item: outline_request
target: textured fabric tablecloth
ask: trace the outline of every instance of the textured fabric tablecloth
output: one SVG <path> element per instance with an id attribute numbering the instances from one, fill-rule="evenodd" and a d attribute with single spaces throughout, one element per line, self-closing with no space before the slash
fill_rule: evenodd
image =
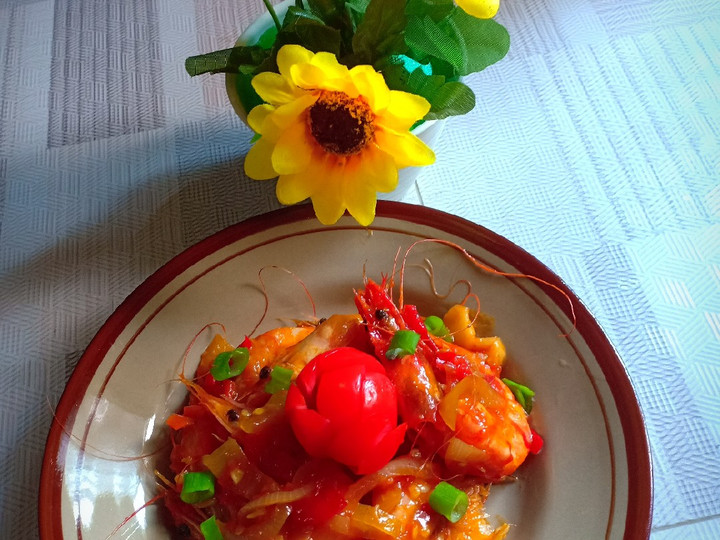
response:
<path id="1" fill-rule="evenodd" d="M 424 171 L 406 200 L 461 215 L 508 237 L 554 269 L 592 310 L 623 358 L 646 416 L 654 463 L 655 497 L 653 539 L 720 539 L 720 3 L 716 0 L 505 0 L 497 17 L 511 32 L 513 44 L 506 60 L 467 80 L 478 96 L 477 108 L 466 116 L 449 120 L 437 149 L 438 163 Z M 53 409 L 85 346 L 118 304 L 153 271 L 185 248 L 228 225 L 278 207 L 272 182 L 254 182 L 243 176 L 242 165 L 252 134 L 231 111 L 221 77 L 188 78 L 183 70 L 184 57 L 228 46 L 263 8 L 260 0 L 1 0 L 0 5 L 0 361 L 3 374 L 0 384 L 0 538 L 36 537 L 38 476 Z"/>

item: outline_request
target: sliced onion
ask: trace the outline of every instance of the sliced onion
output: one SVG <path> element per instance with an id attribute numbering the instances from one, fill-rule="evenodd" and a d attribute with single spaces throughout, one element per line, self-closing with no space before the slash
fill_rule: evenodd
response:
<path id="1" fill-rule="evenodd" d="M 277 539 L 280 532 L 291 512 L 291 507 L 288 505 L 278 505 L 268 514 L 267 518 L 260 522 L 254 524 L 250 527 L 245 528 L 242 533 L 238 538 L 247 539 L 245 538 L 262 539 Z"/>
<path id="2" fill-rule="evenodd" d="M 273 394 L 264 406 L 257 408 L 251 412 L 243 411 L 237 425 L 245 432 L 251 434 L 256 432 L 266 423 L 275 419 L 277 415 L 281 414 L 284 410 L 286 396 L 287 392 L 278 392 Z"/>
<path id="3" fill-rule="evenodd" d="M 470 445 L 455 437 L 449 440 L 446 448 L 445 457 L 446 462 L 452 462 L 464 466 L 483 463 L 487 458 L 487 452 Z"/>
<path id="4" fill-rule="evenodd" d="M 422 459 L 409 456 L 405 456 L 391 461 L 377 472 L 367 475 L 361 478 L 349 487 L 346 496 L 348 502 L 348 506 L 352 507 L 356 504 L 368 493 L 380 484 L 385 483 L 386 480 L 400 476 L 411 476 L 425 479 L 429 479 L 437 475 L 433 464 Z"/>
<path id="5" fill-rule="evenodd" d="M 308 496 L 313 492 L 313 485 L 306 485 L 289 491 L 275 491 L 261 496 L 253 500 L 241 507 L 240 512 L 244 514 L 249 514 L 257 510 L 271 506 L 288 504 Z"/>

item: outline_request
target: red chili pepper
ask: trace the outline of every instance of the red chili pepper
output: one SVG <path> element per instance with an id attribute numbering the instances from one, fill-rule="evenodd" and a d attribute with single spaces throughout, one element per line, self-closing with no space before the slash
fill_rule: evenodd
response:
<path id="1" fill-rule="evenodd" d="M 246 335 L 243 341 L 240 346 L 240 347 L 244 347 L 250 349 L 252 345 L 252 341 L 249 336 Z"/>
<path id="2" fill-rule="evenodd" d="M 286 404 L 286 411 L 295 435 L 307 452 L 314 457 L 328 457 L 346 465 L 357 474 L 367 474 L 378 470 L 392 458 L 403 440 L 407 428 L 405 424 L 397 426 L 397 391 L 379 361 L 371 355 L 349 347 L 341 347 L 319 355 L 305 366 L 288 392 Z"/>
<path id="3" fill-rule="evenodd" d="M 533 454 L 538 454 L 542 449 L 544 445 L 544 440 L 535 430 L 531 428 L 531 433 L 532 437 L 530 443 L 528 447 L 529 452 Z"/>
<path id="4" fill-rule="evenodd" d="M 212 395 L 225 398 L 233 401 L 237 400 L 238 396 L 237 386 L 232 379 L 228 379 L 221 381 L 215 380 L 212 374 L 208 373 L 199 379 L 200 384 L 203 388 L 205 390 Z"/>

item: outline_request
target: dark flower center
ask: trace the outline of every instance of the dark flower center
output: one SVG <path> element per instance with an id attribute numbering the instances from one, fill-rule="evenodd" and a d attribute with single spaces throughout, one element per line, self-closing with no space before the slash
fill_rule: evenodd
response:
<path id="1" fill-rule="evenodd" d="M 374 115 L 366 101 L 362 97 L 352 98 L 343 92 L 333 91 L 322 91 L 321 95 L 313 106 L 309 108 L 308 122 L 312 135 L 323 148 L 329 152 L 340 155 L 352 155 L 362 150 L 371 139 L 374 133 Z"/>

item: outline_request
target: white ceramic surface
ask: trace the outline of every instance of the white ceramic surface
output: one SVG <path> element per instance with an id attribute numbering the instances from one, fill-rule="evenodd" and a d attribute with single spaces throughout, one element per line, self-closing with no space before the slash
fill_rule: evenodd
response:
<path id="1" fill-rule="evenodd" d="M 185 399 L 184 388 L 173 380 L 181 368 L 183 354 L 197 333 L 198 338 L 188 356 L 186 370 L 192 372 L 213 331 L 200 331 L 209 322 L 224 323 L 231 342 L 240 342 L 259 320 L 264 304 L 257 277 L 261 268 L 268 288 L 271 309 L 260 330 L 277 326 L 280 319 L 312 317 L 311 304 L 294 278 L 272 266 L 287 268 L 308 287 L 320 317 L 354 310 L 352 291 L 362 286 L 363 272 L 375 280 L 392 270 L 395 256 L 421 237 L 456 241 L 485 263 L 504 271 L 529 273 L 563 287 L 557 277 L 517 246 L 481 227 L 435 210 L 381 201 L 373 228 L 364 230 L 346 215 L 336 226 L 319 227 L 308 205 L 288 208 L 231 227 L 190 248 L 164 266 L 137 289 L 106 322 L 81 359 L 57 408 L 57 420 L 49 436 L 42 476 L 40 500 L 40 526 L 42 539 L 104 539 L 155 494 L 153 468 L 162 468 L 167 429 L 163 422 Z M 532 423 L 547 441 L 543 452 L 525 462 L 515 483 L 493 487 L 487 509 L 513 524 L 508 539 L 647 539 L 652 501 L 650 460 L 642 419 L 629 382 L 619 359 L 595 322 L 576 297 L 571 296 L 578 320 L 573 330 L 566 299 L 553 290 L 526 279 L 501 277 L 478 270 L 449 247 L 425 242 L 411 252 L 405 285 L 406 302 L 419 304 L 422 313 L 437 313 L 465 293 L 459 290 L 446 302 L 433 297 L 426 273 L 419 267 L 426 258 L 432 262 L 438 290 L 442 292 L 458 280 L 468 280 L 481 300 L 483 310 L 496 317 L 496 332 L 504 339 L 509 353 L 508 373 L 537 391 Z M 119 529 L 116 538 L 169 538 L 158 505 L 140 511 Z M 149 454 L 145 459 L 126 459 Z"/>

